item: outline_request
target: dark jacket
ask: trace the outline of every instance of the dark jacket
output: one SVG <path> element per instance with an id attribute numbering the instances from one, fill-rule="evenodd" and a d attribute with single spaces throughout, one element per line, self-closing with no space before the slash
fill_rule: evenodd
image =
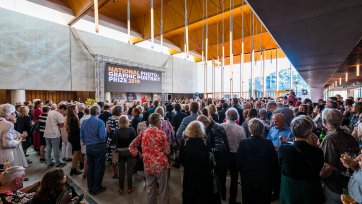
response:
<path id="1" fill-rule="evenodd" d="M 115 143 L 116 143 L 117 148 L 127 148 L 130 144 L 136 137 L 137 136 L 135 131 L 134 128 L 130 127 L 128 128 L 122 128 L 116 129 L 113 135 Z"/>
<path id="2" fill-rule="evenodd" d="M 187 114 L 180 111 L 181 112 L 177 112 L 173 118 L 172 117 L 171 123 L 174 128 L 175 133 L 176 133 L 183 119 L 183 118 L 187 117 Z"/>
<path id="3" fill-rule="evenodd" d="M 110 112 L 106 111 L 104 111 L 104 112 L 100 114 L 99 119 L 101 119 L 104 123 L 106 125 L 108 120 L 112 115 Z"/>
<path id="4" fill-rule="evenodd" d="M 223 123 L 225 118 L 226 118 L 226 114 L 224 113 L 226 113 L 226 109 L 222 109 L 224 110 L 218 111 L 219 120 L 216 122 L 221 123 Z"/>
<path id="5" fill-rule="evenodd" d="M 272 143 L 268 140 L 258 136 L 251 136 L 250 138 L 242 140 L 240 143 L 237 154 L 238 166 L 241 176 L 241 180 L 243 184 L 261 183 L 272 184 L 274 176 L 278 173 L 278 169 L 277 158 L 276 154 L 275 149 Z"/>
<path id="6" fill-rule="evenodd" d="M 137 127 L 140 122 L 142 122 L 142 118 L 138 116 L 136 116 L 132 119 L 131 124 L 131 125 L 136 132 L 137 134 Z"/>
<path id="7" fill-rule="evenodd" d="M 276 181 L 275 178 L 278 177 L 279 172 L 278 170 L 277 157 L 272 142 L 259 136 L 250 136 L 249 138 L 241 141 L 238 149 L 237 156 L 237 162 L 239 171 L 241 176 L 242 190 L 242 200 L 244 204 L 261 204 L 270 203 L 272 188 Z"/>
<path id="8" fill-rule="evenodd" d="M 321 149 L 313 146 L 304 141 L 295 141 L 293 145 L 284 145 L 280 146 L 278 155 L 279 163 L 280 164 L 282 177 L 281 182 L 281 195 L 280 199 L 281 203 L 320 203 L 324 202 L 322 186 L 321 183 L 319 173 L 323 166 L 324 162 L 323 153 Z"/>
<path id="9" fill-rule="evenodd" d="M 172 119 L 175 115 L 175 113 L 171 111 L 168 111 L 165 116 L 165 119 L 169 121 L 170 123 L 172 120 Z"/>
<path id="10" fill-rule="evenodd" d="M 213 182 L 211 173 L 212 167 L 211 163 L 209 159 L 209 153 L 208 148 L 205 144 L 203 138 L 191 138 L 187 139 L 180 153 L 180 160 L 184 167 L 183 188 L 182 196 L 184 204 L 210 203 L 211 203 L 212 199 Z"/>
<path id="11" fill-rule="evenodd" d="M 241 127 L 242 124 L 245 120 L 243 116 L 243 109 L 239 108 L 237 105 L 233 105 L 235 106 L 231 106 L 237 110 L 239 117 L 239 124 Z"/>
<path id="12" fill-rule="evenodd" d="M 23 149 L 26 149 L 31 146 L 32 142 L 32 132 L 31 117 L 29 116 L 21 117 L 19 116 L 16 121 L 16 130 L 20 133 L 24 133 L 22 132 L 26 131 L 28 135 L 24 141 L 23 139 L 22 145 Z"/>
<path id="13" fill-rule="evenodd" d="M 207 138 L 206 136 L 208 147 L 211 149 L 216 152 L 229 152 L 229 145 L 227 135 L 223 127 L 213 121 L 212 121 L 210 125 L 206 128 L 206 132 Z"/>
<path id="14" fill-rule="evenodd" d="M 25 131 L 29 134 L 27 135 L 31 135 L 32 131 L 31 119 L 30 116 L 21 117 L 19 116 L 16 121 L 16 129 L 19 133 L 23 133 Z"/>

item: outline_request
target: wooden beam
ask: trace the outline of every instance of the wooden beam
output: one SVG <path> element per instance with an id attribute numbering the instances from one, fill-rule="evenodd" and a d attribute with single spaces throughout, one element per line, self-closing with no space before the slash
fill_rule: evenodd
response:
<path id="1" fill-rule="evenodd" d="M 164 21 L 164 26 L 163 30 L 165 35 L 170 32 L 180 29 L 184 29 L 184 12 L 180 12 L 180 9 L 185 7 L 183 1 L 177 0 L 169 0 L 164 6 Z M 198 24 L 198 26 L 202 25 L 202 0 L 189 0 L 188 6 L 188 10 L 190 13 L 188 19 L 189 25 Z M 136 19 L 134 19 L 135 23 L 138 27 L 137 29 L 143 34 L 145 40 L 150 39 L 150 13 L 145 13 L 147 14 L 142 15 Z M 217 16 L 217 11 L 216 6 L 209 6 L 208 17 L 211 18 Z M 160 35 L 160 20 L 155 20 L 155 37 Z M 160 8 L 156 8 L 154 12 L 155 18 L 156 19 L 160 19 Z M 235 0 L 235 8 L 240 8 L 242 4 L 242 0 Z M 215 2 L 220 0 L 207 0 L 216 5 Z M 229 4 L 225 4 L 225 10 L 229 9 Z M 219 15 L 221 12 L 221 7 L 219 7 Z M 194 12 L 198 10 L 200 12 Z"/>
<path id="2" fill-rule="evenodd" d="M 70 26 L 74 25 L 77 21 L 87 14 L 92 9 L 94 5 L 94 1 L 92 0 L 80 0 L 78 1 L 70 1 L 73 2 L 79 2 L 77 3 L 72 3 L 72 9 L 75 16 L 68 24 Z M 98 9 L 100 10 L 104 5 L 110 1 L 111 0 L 99 0 Z"/>

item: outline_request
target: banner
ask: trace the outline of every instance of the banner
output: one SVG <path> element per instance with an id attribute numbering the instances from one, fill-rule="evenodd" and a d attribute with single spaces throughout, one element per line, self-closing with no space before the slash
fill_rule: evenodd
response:
<path id="1" fill-rule="evenodd" d="M 148 70 L 140 68 L 123 66 L 119 65 L 110 64 L 106 64 L 105 73 L 105 91 L 110 92 L 131 92 L 154 93 L 161 93 L 161 88 L 162 83 L 161 78 L 161 71 L 156 71 Z"/>

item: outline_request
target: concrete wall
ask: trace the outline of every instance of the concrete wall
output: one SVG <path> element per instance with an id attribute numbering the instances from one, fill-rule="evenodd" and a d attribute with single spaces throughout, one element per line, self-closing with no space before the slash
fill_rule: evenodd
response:
<path id="1" fill-rule="evenodd" d="M 69 27 L 4 9 L 0 8 L 0 89 L 46 90 L 73 91 L 95 91 L 95 86 L 94 61 L 72 33 Z M 79 36 L 93 53 L 125 59 L 155 66 L 161 66 L 165 64 L 167 69 L 164 89 L 170 93 L 194 93 L 197 89 L 197 78 L 196 63 L 173 57 L 146 49 L 83 31 L 78 30 Z"/>

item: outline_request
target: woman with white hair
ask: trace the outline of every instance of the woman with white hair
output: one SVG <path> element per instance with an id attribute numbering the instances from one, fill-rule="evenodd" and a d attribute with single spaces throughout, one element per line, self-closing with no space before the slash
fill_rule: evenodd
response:
<path id="1" fill-rule="evenodd" d="M 9 162 L 10 166 L 20 166 L 27 167 L 28 165 L 27 161 L 24 154 L 21 144 L 22 140 L 26 138 L 29 135 L 25 132 L 22 134 L 14 130 L 14 123 L 16 122 L 15 115 L 15 107 L 10 104 L 2 104 L 0 107 L 0 165 L 2 165 L 6 162 Z"/>
<path id="2" fill-rule="evenodd" d="M 198 121 L 194 121 L 189 124 L 185 130 L 184 134 L 185 138 L 185 143 L 180 153 L 180 160 L 184 167 L 183 186 L 182 198 L 184 204 L 195 203 L 220 203 L 220 197 L 219 200 L 213 199 L 213 187 L 212 166 L 209 155 L 209 150 L 204 140 L 205 134 L 204 125 Z"/>

